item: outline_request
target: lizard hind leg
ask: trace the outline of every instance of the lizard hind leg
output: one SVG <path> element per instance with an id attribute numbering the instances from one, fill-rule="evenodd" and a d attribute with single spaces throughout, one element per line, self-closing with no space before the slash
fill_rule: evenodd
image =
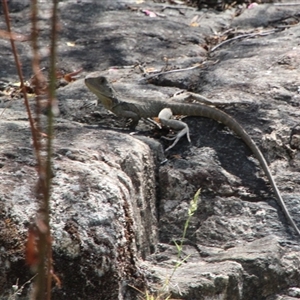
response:
<path id="1" fill-rule="evenodd" d="M 135 129 L 139 122 L 139 119 L 130 117 L 126 119 L 126 123 L 125 126 L 130 128 L 130 130 L 135 130 Z"/>
<path id="2" fill-rule="evenodd" d="M 183 136 L 186 135 L 189 142 L 191 142 L 189 132 L 189 128 L 187 124 L 181 121 L 172 119 L 173 115 L 173 114 L 171 110 L 172 109 L 166 108 L 159 113 L 158 117 L 162 125 L 167 126 L 173 129 L 174 130 L 179 131 L 173 138 L 163 137 L 162 138 L 169 140 L 174 140 L 174 141 L 171 146 L 170 146 L 164 151 L 167 151 L 174 147 Z"/>

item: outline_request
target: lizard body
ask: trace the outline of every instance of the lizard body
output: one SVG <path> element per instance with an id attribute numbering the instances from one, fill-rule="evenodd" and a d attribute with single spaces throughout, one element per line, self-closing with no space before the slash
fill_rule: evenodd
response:
<path id="1" fill-rule="evenodd" d="M 133 121 L 133 127 L 135 127 L 141 118 L 159 117 L 163 125 L 167 125 L 176 130 L 180 130 L 175 141 L 171 147 L 186 133 L 189 140 L 188 127 L 184 122 L 172 119 L 173 114 L 178 115 L 197 116 L 210 118 L 222 123 L 228 127 L 240 137 L 251 150 L 260 163 L 275 193 L 278 203 L 282 209 L 288 221 L 295 231 L 300 235 L 300 231 L 291 217 L 283 200 L 266 161 L 261 151 L 249 135 L 236 120 L 224 112 L 214 107 L 203 104 L 193 104 L 154 100 L 141 101 L 129 100 L 121 100 L 117 93 L 109 83 L 105 77 L 100 76 L 98 77 L 87 77 L 84 82 L 90 90 L 97 96 L 106 109 L 121 117 L 131 118 Z"/>

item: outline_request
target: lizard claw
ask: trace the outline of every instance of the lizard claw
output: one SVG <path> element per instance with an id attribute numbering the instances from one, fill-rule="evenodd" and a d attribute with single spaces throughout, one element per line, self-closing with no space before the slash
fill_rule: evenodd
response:
<path id="1" fill-rule="evenodd" d="M 168 140 L 175 140 L 169 147 L 165 149 L 165 152 L 169 151 L 172 148 L 177 144 L 181 137 L 184 137 L 182 136 L 187 135 L 187 138 L 189 142 L 191 142 L 189 133 L 189 129 L 187 125 L 187 124 L 183 123 L 186 125 L 186 128 L 183 129 L 173 137 L 171 138 L 165 137 L 161 137 Z"/>

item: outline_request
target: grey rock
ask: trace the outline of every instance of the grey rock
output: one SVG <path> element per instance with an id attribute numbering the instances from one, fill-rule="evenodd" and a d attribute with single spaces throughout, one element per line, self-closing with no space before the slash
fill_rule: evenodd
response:
<path id="1" fill-rule="evenodd" d="M 166 291 L 181 299 L 215 299 L 264 300 L 295 299 L 299 286 L 299 240 L 288 225 L 258 164 L 242 141 L 221 124 L 204 118 L 184 118 L 191 130 L 191 145 L 184 139 L 169 153 L 162 154 L 162 146 L 167 148 L 168 142 L 158 139 L 160 133 L 144 122 L 140 122 L 137 134 L 131 136 L 124 127 L 125 123 L 98 105 L 96 99 L 85 87 L 82 79 L 88 72 L 97 71 L 111 79 L 123 97 L 141 97 L 168 98 L 183 88 L 197 92 L 224 104 L 221 108 L 238 120 L 263 151 L 294 220 L 300 225 L 299 153 L 296 128 L 299 121 L 299 56 L 298 45 L 299 25 L 289 26 L 282 23 L 286 16 L 293 18 L 294 11 L 287 7 L 265 9 L 262 5 L 255 11 L 246 10 L 237 18 L 233 18 L 233 9 L 218 13 L 208 10 L 161 8 L 165 5 L 149 1 L 139 4 L 134 1 L 61 1 L 60 6 L 62 29 L 58 43 L 58 66 L 70 72 L 83 67 L 82 78 L 57 90 L 60 114 L 56 120 L 53 159 L 53 186 L 51 204 L 54 270 L 62 282 L 62 289 L 53 288 L 53 299 L 137 299 L 142 295 L 129 285 L 151 292 L 160 291 L 178 260 L 174 239 L 178 243 L 181 239 L 190 201 L 196 191 L 201 188 L 198 210 L 191 219 L 186 235 L 181 259 L 189 258 L 176 270 Z M 28 122 L 22 99 L 15 99 L 0 118 L 0 299 L 7 299 L 18 279 L 19 287 L 33 276 L 24 266 L 24 250 L 28 226 L 36 212 L 35 189 L 37 178 Z M 238 26 L 240 31 L 265 26 L 286 25 L 284 29 L 273 34 L 238 40 L 223 45 L 207 56 L 211 44 L 226 28 Z M 7 41 L 2 40 L 0 44 L 1 62 L 0 76 L 13 82 L 18 82 Z M 163 70 L 166 66 L 174 69 L 190 67 L 194 63 L 204 63 L 203 67 L 188 71 L 162 75 L 147 82 L 140 70 Z M 22 11 L 13 13 L 13 31 L 30 32 L 30 10 L 25 7 Z M 28 42 L 18 44 L 25 78 L 31 77 L 31 56 Z M 48 19 L 42 14 L 41 44 L 48 45 Z M 157 12 L 157 18 L 148 18 L 139 8 Z M 19 298 L 28 299 L 31 285 L 27 284 Z M 43 48 L 42 65 L 47 65 L 47 54 Z M 198 26 L 189 26 L 198 15 Z M 49 9 L 51 4 L 43 1 L 42 8 Z M 3 100 L 10 98 L 4 94 Z"/>

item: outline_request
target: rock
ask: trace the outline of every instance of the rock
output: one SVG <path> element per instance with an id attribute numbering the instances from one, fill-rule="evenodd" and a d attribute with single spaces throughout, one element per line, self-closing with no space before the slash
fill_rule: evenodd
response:
<path id="1" fill-rule="evenodd" d="M 244 143 L 223 125 L 204 118 L 184 118 L 191 130 L 191 145 L 184 139 L 169 153 L 162 153 L 162 147 L 168 147 L 168 142 L 157 138 L 164 133 L 141 121 L 134 136 L 124 129 L 124 122 L 97 104 L 97 100 L 85 87 L 82 79 L 89 72 L 97 71 L 111 80 L 122 97 L 166 99 L 181 89 L 188 89 L 212 99 L 218 106 L 236 119 L 256 142 L 264 154 L 293 219 L 300 225 L 299 213 L 300 205 L 297 130 L 299 119 L 298 24 L 285 23 L 284 17 L 294 18 L 294 10 L 289 7 L 260 6 L 235 18 L 233 9 L 218 13 L 211 10 L 197 11 L 193 8 L 155 3 L 148 1 L 138 4 L 134 1 L 64 1 L 59 3 L 61 28 L 58 44 L 58 67 L 69 72 L 83 68 L 80 79 L 57 90 L 60 114 L 56 119 L 53 155 L 53 183 L 51 203 L 51 227 L 53 239 L 54 272 L 62 282 L 62 289 L 53 286 L 52 299 L 137 299 L 143 295 L 132 287 L 151 293 L 160 292 L 178 261 L 178 250 L 174 243 L 181 241 L 191 199 L 196 191 L 201 188 L 198 209 L 190 221 L 184 240 L 180 265 L 176 270 L 166 290 L 173 298 L 190 299 L 225 299 L 254 300 L 292 299 L 298 297 L 299 279 L 299 243 L 282 213 L 258 163 Z M 24 254 L 28 228 L 36 213 L 37 205 L 35 194 L 37 175 L 28 122 L 22 99 L 15 99 L 0 118 L 0 214 L 0 300 L 12 297 L 16 290 L 25 284 L 19 298 L 29 298 L 32 275 L 25 265 Z M 238 26 L 240 31 L 256 31 L 262 24 L 276 29 L 274 34 L 259 34 L 247 39 L 240 38 L 221 45 L 213 52 L 208 51 L 227 37 L 225 30 Z M 18 82 L 7 41 L 1 40 L 0 49 L 3 63 L 0 76 L 13 82 Z M 26 33 L 30 32 L 30 10 L 25 6 L 22 11 L 11 13 L 13 30 Z M 25 79 L 32 77 L 29 43 L 18 43 Z M 41 45 L 49 45 L 49 18 L 45 18 L 45 9 L 50 12 L 51 4 L 42 2 L 41 7 Z M 142 71 L 169 71 L 190 67 L 200 65 L 192 70 L 164 74 L 145 81 Z M 43 46 L 42 65 L 47 65 L 47 46 Z M 148 9 L 157 15 L 153 18 L 147 17 L 141 10 Z M 3 92 L 1 98 L 6 101 L 10 98 Z"/>
<path id="2" fill-rule="evenodd" d="M 122 277 L 126 281 L 140 276 L 136 261 L 137 253 L 144 258 L 153 251 L 157 242 L 156 218 L 155 197 L 154 166 L 152 156 L 147 145 L 129 136 L 109 131 L 91 131 L 78 126 L 64 126 L 56 126 L 53 168 L 54 172 L 51 208 L 51 225 L 53 232 L 53 250 L 56 263 L 55 272 L 64 283 L 62 289 L 53 292 L 53 297 L 58 297 L 64 292 L 74 297 L 91 297 L 97 291 L 99 298 L 112 292 L 108 290 L 109 286 L 122 284 Z M 23 240 L 19 242 L 19 247 L 24 248 L 25 238 L 29 220 L 33 217 L 37 208 L 32 188 L 37 180 L 34 167 L 27 158 L 33 154 L 24 151 L 30 141 L 27 121 L 21 128 L 19 121 L 13 126 L 1 123 L 2 136 L 14 136 L 14 149 L 6 152 L 6 157 L 2 166 L 1 198 L 5 205 L 3 213 L 10 227 L 18 226 L 12 238 L 19 241 L 18 234 L 22 234 Z M 17 249 L 5 255 L 7 263 L 12 271 L 19 262 L 16 256 Z M 90 287 L 87 291 L 80 285 L 72 287 L 77 280 L 89 282 Z M 126 151 L 126 139 L 131 139 L 131 152 Z M 114 288 L 114 297 L 118 297 L 120 291 Z M 8 231 L 8 225 L 3 221 L 2 227 Z M 19 130 L 19 136 L 11 133 Z M 8 236 L 2 236 L 7 244 Z"/>

